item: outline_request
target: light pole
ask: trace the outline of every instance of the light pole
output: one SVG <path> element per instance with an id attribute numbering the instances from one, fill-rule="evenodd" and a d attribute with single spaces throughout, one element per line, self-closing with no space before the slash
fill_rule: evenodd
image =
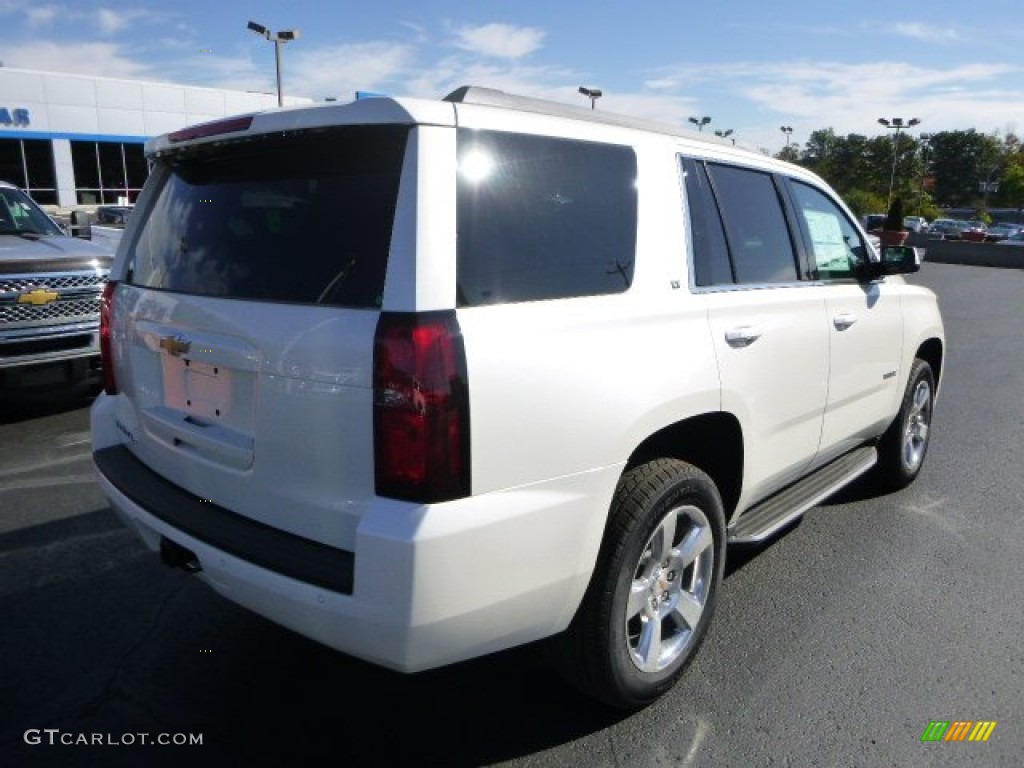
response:
<path id="1" fill-rule="evenodd" d="M 298 39 L 300 35 L 300 29 L 282 30 L 273 34 L 268 28 L 250 20 L 247 25 L 248 29 L 274 43 L 275 49 L 276 81 L 277 86 L 278 106 L 283 106 L 283 97 L 281 73 L 281 44 Z"/>
<path id="2" fill-rule="evenodd" d="M 790 146 L 791 135 L 793 131 L 792 126 L 781 126 L 780 129 L 786 136 L 786 147 Z"/>
<path id="3" fill-rule="evenodd" d="M 704 126 L 710 123 L 712 119 L 710 116 L 704 116 L 700 118 L 694 117 L 689 117 L 687 120 L 697 126 L 699 132 L 702 132 Z"/>
<path id="4" fill-rule="evenodd" d="M 925 188 L 926 180 L 928 176 L 928 156 L 932 135 L 927 133 L 921 133 L 920 138 L 922 150 L 922 172 L 920 189 L 919 194 L 919 204 L 918 215 L 920 218 L 923 214 L 923 199 Z"/>
<path id="5" fill-rule="evenodd" d="M 921 121 L 917 118 L 913 118 L 904 124 L 903 118 L 895 117 L 890 120 L 883 118 L 878 118 L 877 122 L 887 128 L 895 131 L 893 143 L 893 159 L 888 198 L 887 208 L 891 206 L 896 168 L 898 155 L 898 138 L 901 130 L 918 125 Z"/>
<path id="6" fill-rule="evenodd" d="M 604 95 L 601 89 L 591 88 L 580 86 L 578 90 L 579 93 L 589 98 L 591 101 L 592 110 L 595 110 L 596 100 Z"/>
<path id="7" fill-rule="evenodd" d="M 726 130 L 716 130 L 715 135 L 721 138 L 729 138 L 734 133 L 734 129 L 728 129 Z M 735 145 L 735 138 L 731 139 L 733 145 Z"/>
<path id="8" fill-rule="evenodd" d="M 998 163 L 993 166 L 988 174 L 987 178 L 979 183 L 980 190 L 983 194 L 983 211 L 987 213 L 988 196 L 990 192 L 998 192 L 999 183 L 991 181 L 1001 167 L 1001 163 Z"/>

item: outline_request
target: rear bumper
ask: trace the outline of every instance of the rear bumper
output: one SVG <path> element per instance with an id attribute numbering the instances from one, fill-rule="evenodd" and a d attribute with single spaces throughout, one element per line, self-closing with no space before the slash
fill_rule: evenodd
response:
<path id="1" fill-rule="evenodd" d="M 186 492 L 151 470 L 121 444 L 95 451 L 94 460 L 101 477 L 134 505 L 174 529 L 219 550 L 242 558 L 267 569 L 306 583 L 342 594 L 352 594 L 354 558 L 352 553 L 318 543 L 246 518 Z"/>
<path id="2" fill-rule="evenodd" d="M 101 486 L 118 515 L 154 551 L 163 537 L 195 553 L 202 571 L 198 574 L 220 594 L 280 624 L 345 653 L 403 672 L 413 672 L 459 661 L 546 637 L 567 627 L 586 588 L 602 537 L 607 507 L 622 468 L 607 468 L 516 489 L 426 507 L 378 498 L 359 522 L 355 552 L 346 552 L 263 525 L 188 494 L 146 468 L 122 444 L 97 445 L 96 435 L 111 434 L 104 421 L 105 398 L 101 395 L 93 409 L 94 453 Z"/>

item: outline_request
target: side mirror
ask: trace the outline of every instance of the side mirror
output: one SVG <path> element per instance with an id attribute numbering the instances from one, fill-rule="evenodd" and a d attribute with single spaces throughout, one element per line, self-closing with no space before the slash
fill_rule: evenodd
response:
<path id="1" fill-rule="evenodd" d="M 865 266 L 865 276 L 870 280 L 878 279 L 887 275 L 907 274 L 916 272 L 920 270 L 922 255 L 920 249 L 909 246 L 882 246 L 881 251 L 881 259 L 877 262 L 868 262 Z"/>
<path id="2" fill-rule="evenodd" d="M 88 240 L 92 240 L 92 218 L 90 213 L 86 211 L 75 210 L 71 212 L 69 229 L 72 236 Z"/>

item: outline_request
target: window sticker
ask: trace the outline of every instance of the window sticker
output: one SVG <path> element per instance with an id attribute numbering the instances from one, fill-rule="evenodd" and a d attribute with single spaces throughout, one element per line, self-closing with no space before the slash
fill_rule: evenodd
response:
<path id="1" fill-rule="evenodd" d="M 850 250 L 843 235 L 839 219 L 832 213 L 805 209 L 803 212 L 812 241 L 816 263 L 820 270 L 850 269 Z"/>

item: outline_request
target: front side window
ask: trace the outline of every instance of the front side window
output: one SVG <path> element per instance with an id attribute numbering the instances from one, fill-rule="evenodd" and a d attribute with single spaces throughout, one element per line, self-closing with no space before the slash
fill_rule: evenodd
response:
<path id="1" fill-rule="evenodd" d="M 770 174 L 750 169 L 709 163 L 707 167 L 721 211 L 737 284 L 756 284 L 794 282 L 798 280 L 795 252 L 775 182 Z"/>
<path id="2" fill-rule="evenodd" d="M 145 217 L 134 248 L 129 281 L 139 286 L 207 296 L 376 308 L 381 304 L 408 126 L 356 126 L 263 137 L 210 147 L 197 147 L 157 159 L 168 171 L 157 196 Z"/>
<path id="3" fill-rule="evenodd" d="M 815 279 L 854 279 L 857 265 L 867 260 L 866 248 L 857 230 L 838 206 L 822 192 L 802 182 L 791 181 L 790 185 L 806 238 L 811 247 L 811 257 Z"/>
<path id="4" fill-rule="evenodd" d="M 62 233 L 28 196 L 16 188 L 0 187 L 0 233 L 5 235 L 26 233 L 58 236 Z"/>
<path id="5" fill-rule="evenodd" d="M 457 221 L 457 282 L 459 307 L 618 293 L 628 290 L 633 278 L 637 220 L 636 157 L 629 147 L 530 135 L 461 129 L 458 133 Z"/>

